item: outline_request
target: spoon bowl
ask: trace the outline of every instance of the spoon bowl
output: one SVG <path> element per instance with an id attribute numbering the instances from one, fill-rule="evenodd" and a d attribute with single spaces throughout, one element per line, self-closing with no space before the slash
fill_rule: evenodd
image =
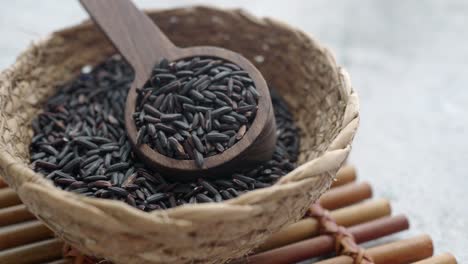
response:
<path id="1" fill-rule="evenodd" d="M 176 61 L 189 58 L 198 57 L 210 57 L 222 59 L 228 61 L 237 65 L 244 70 L 248 72 L 256 87 L 260 95 L 258 102 L 258 109 L 255 118 L 243 138 L 231 147 L 227 149 L 221 154 L 216 155 L 205 158 L 203 167 L 199 168 L 193 160 L 179 160 L 163 155 L 149 147 L 147 144 L 138 145 L 136 141 L 138 131 L 133 118 L 134 109 L 136 109 L 136 101 L 137 97 L 136 88 L 142 87 L 135 82 L 132 86 L 127 97 L 125 112 L 125 124 L 129 139 L 135 151 L 143 162 L 153 168 L 172 173 L 185 177 L 205 175 L 211 175 L 233 169 L 242 161 L 242 166 L 253 165 L 271 158 L 276 141 L 275 133 L 276 129 L 272 106 L 269 91 L 265 81 L 260 73 L 251 62 L 239 54 L 222 48 L 206 46 L 182 48 L 174 47 L 175 52 L 171 52 L 166 58 L 170 61 Z"/>
<path id="2" fill-rule="evenodd" d="M 125 111 L 125 125 L 129 139 L 135 152 L 146 165 L 154 169 L 168 173 L 179 178 L 190 178 L 211 175 L 218 175 L 240 167 L 248 167 L 270 159 L 274 151 L 276 143 L 276 127 L 269 90 L 263 76 L 249 60 L 237 53 L 223 48 L 207 46 L 180 48 L 174 45 L 150 19 L 128 0 L 114 0 L 111 5 L 107 5 L 102 0 L 81 0 L 82 4 L 94 20 L 122 55 L 135 70 L 135 79 L 128 93 Z M 197 166 L 194 160 L 181 160 L 168 157 L 154 150 L 146 144 L 137 144 L 137 129 L 133 115 L 136 109 L 137 89 L 143 87 L 150 77 L 154 65 L 164 59 L 171 62 L 195 57 L 203 57 L 218 58 L 233 63 L 248 73 L 260 95 L 258 102 L 256 115 L 250 127 L 239 141 L 222 153 L 204 158 L 204 162 L 201 168 Z"/>

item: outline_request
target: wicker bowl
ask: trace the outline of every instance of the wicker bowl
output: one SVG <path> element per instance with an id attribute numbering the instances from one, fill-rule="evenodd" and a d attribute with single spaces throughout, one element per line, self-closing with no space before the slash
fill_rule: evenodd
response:
<path id="1" fill-rule="evenodd" d="M 270 19 L 258 19 L 238 10 L 222 10 L 204 7 L 149 11 L 152 17 L 176 44 L 181 46 L 202 45 L 222 46 L 241 53 L 253 61 L 263 74 L 268 83 L 275 87 L 288 103 L 301 130 L 300 166 L 271 187 L 253 191 L 223 203 L 187 205 L 167 210 L 148 213 L 140 211 L 120 202 L 84 197 L 58 189 L 41 175 L 35 173 L 29 166 L 29 145 L 32 135 L 31 120 L 37 115 L 46 99 L 55 93 L 58 85 L 73 78 L 84 64 L 97 64 L 116 52 L 103 35 L 89 22 L 53 33 L 50 37 L 35 44 L 22 53 L 14 64 L 0 74 L 0 174 L 17 192 L 29 209 L 61 238 L 87 254 L 104 257 L 117 263 L 220 263 L 244 255 L 257 246 L 273 232 L 301 218 L 310 204 L 318 198 L 330 185 L 336 173 L 348 155 L 353 137 L 358 125 L 358 98 L 352 89 L 346 72 L 338 66 L 328 50 L 302 32 Z"/>

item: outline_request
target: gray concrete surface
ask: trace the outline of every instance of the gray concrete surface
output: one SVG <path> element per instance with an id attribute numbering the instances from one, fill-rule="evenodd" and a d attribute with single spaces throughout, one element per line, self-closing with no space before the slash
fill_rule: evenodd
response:
<path id="1" fill-rule="evenodd" d="M 468 263 L 468 210 L 467 206 L 468 170 L 468 145 L 466 137 L 468 130 L 468 37 L 466 27 L 468 15 L 468 2 L 462 0 L 440 1 L 434 0 L 418 1 L 352 0 L 329 1 L 325 0 L 253 1 L 173 1 L 167 0 L 161 1 L 137 0 L 140 7 L 167 7 L 201 3 L 229 7 L 244 7 L 256 15 L 273 17 L 287 22 L 311 34 L 334 50 L 338 60 L 350 72 L 353 83 L 361 98 L 361 125 L 350 161 L 359 168 L 359 177 L 372 182 L 377 196 L 391 198 L 395 213 L 407 213 L 411 220 L 411 231 L 388 239 L 393 239 L 426 232 L 432 234 L 437 252 L 452 251 L 462 263 Z M 43 0 L 1 1 L 0 12 L 0 68 L 6 67 L 13 62 L 16 55 L 34 40 L 46 35 L 50 31 L 75 23 L 87 17 L 75 1 Z"/>

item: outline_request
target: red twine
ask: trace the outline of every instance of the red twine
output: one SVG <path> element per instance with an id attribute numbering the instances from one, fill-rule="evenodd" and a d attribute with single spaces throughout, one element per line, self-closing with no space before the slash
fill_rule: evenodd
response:
<path id="1" fill-rule="evenodd" d="M 333 236 L 335 239 L 335 251 L 337 255 L 344 255 L 349 256 L 354 259 L 354 264 L 374 264 L 374 262 L 370 256 L 366 254 L 365 250 L 358 245 L 356 243 L 353 236 L 345 227 L 338 225 L 335 221 L 330 215 L 329 211 L 324 209 L 318 204 L 313 204 L 310 208 L 308 212 L 308 216 L 315 218 L 319 223 L 320 233 Z"/>

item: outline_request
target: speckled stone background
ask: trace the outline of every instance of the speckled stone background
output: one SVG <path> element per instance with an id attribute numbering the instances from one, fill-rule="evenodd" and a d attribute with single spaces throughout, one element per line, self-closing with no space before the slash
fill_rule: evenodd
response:
<path id="1" fill-rule="evenodd" d="M 426 232 L 433 237 L 437 253 L 448 251 L 454 253 L 461 263 L 468 263 L 468 194 L 468 29 L 468 2 L 461 0 L 392 1 L 380 0 L 299 0 L 277 1 L 266 0 L 218 1 L 165 1 L 137 0 L 139 7 L 159 8 L 198 4 L 207 4 L 225 7 L 242 7 L 257 15 L 277 18 L 299 28 L 315 37 L 334 51 L 339 62 L 349 70 L 354 86 L 361 98 L 361 126 L 355 142 L 350 162 L 358 167 L 360 179 L 370 181 L 375 189 L 376 196 L 391 199 L 395 213 L 407 213 L 411 221 L 411 231 L 384 239 L 386 241 Z M 76 23 L 87 17 L 76 1 L 50 0 L 16 0 L 0 2 L 0 69 L 5 68 L 13 62 L 16 55 L 33 41 L 56 29 Z"/>

